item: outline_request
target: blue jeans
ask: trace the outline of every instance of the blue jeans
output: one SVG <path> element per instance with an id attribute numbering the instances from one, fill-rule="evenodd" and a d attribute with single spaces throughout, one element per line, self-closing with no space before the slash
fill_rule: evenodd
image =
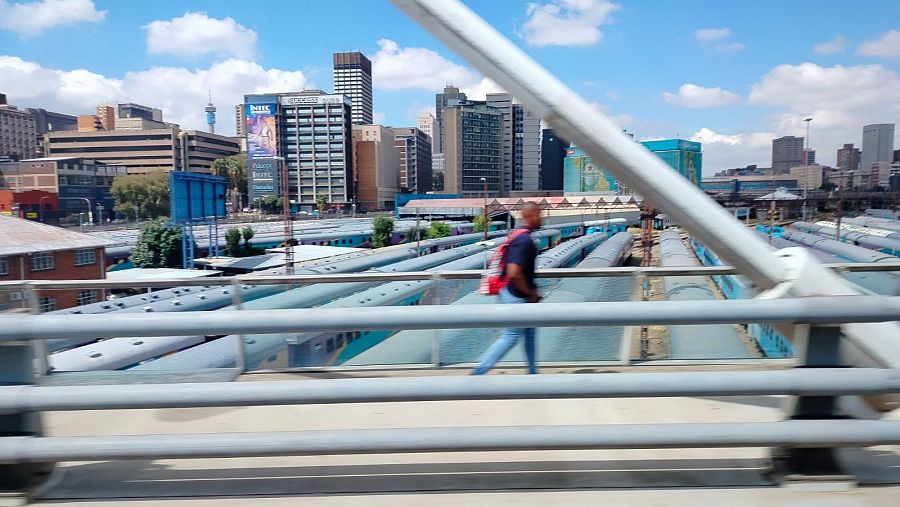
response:
<path id="1" fill-rule="evenodd" d="M 535 343 L 536 328 L 505 328 L 498 339 L 488 348 L 482 356 L 479 364 L 471 374 L 476 375 L 483 375 L 490 369 L 516 344 L 519 339 L 524 337 L 524 344 L 529 374 L 537 374 Z M 498 295 L 498 303 L 503 304 L 522 304 L 527 303 L 527 299 L 515 296 L 509 292 L 508 288 L 503 288 Z"/>

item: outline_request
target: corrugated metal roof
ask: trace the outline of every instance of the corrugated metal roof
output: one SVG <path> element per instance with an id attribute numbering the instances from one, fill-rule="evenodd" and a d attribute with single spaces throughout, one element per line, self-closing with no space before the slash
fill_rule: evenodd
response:
<path id="1" fill-rule="evenodd" d="M 0 256 L 27 254 L 29 253 L 87 248 L 104 247 L 114 243 L 107 240 L 72 230 L 48 225 L 33 221 L 8 216 L 0 215 Z"/>

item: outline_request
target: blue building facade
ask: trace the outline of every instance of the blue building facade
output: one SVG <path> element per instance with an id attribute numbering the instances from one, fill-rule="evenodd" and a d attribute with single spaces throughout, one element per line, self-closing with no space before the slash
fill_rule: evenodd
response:
<path id="1" fill-rule="evenodd" d="M 702 143 L 678 139 L 668 139 L 666 140 L 645 141 L 640 143 L 651 151 L 695 185 L 699 187 L 701 183 L 702 167 Z"/>

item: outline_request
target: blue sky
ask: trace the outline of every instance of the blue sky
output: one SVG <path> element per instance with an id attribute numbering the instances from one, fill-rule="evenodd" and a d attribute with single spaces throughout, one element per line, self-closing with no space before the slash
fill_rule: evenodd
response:
<path id="1" fill-rule="evenodd" d="M 900 4 L 897 0 L 837 1 L 714 1 L 494 0 L 468 0 L 472 8 L 591 102 L 641 139 L 677 136 L 704 141 L 705 174 L 724 167 L 757 163 L 767 167 L 772 136 L 804 133 L 802 118 L 813 115 L 811 143 L 824 163 L 834 163 L 834 151 L 844 142 L 861 143 L 862 124 L 900 120 Z M 167 119 L 191 128 L 203 127 L 202 112 L 208 87 L 219 109 L 219 132 L 233 133 L 232 107 L 244 92 L 296 90 L 305 86 L 331 90 L 331 51 L 360 49 L 374 60 L 375 72 L 375 112 L 383 125 L 412 125 L 417 114 L 433 105 L 433 96 L 447 79 L 477 95 L 495 88 L 385 0 L 281 1 L 254 2 L 225 0 L 215 2 L 70 0 L 0 1 L 0 88 L 14 105 L 46 108 L 74 114 L 91 112 L 97 103 L 129 100 L 163 108 Z"/>

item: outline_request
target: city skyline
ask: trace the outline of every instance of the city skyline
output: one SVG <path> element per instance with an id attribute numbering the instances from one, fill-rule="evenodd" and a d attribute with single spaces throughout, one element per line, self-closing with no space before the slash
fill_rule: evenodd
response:
<path id="1" fill-rule="evenodd" d="M 900 120 L 900 4 L 874 1 L 868 9 L 849 10 L 839 2 L 798 2 L 782 6 L 777 20 L 759 6 L 702 2 L 686 9 L 663 3 L 639 5 L 586 0 L 467 3 L 599 109 L 610 115 L 639 139 L 678 137 L 704 142 L 705 173 L 750 164 L 768 165 L 772 139 L 786 135 L 805 136 L 803 118 L 813 116 L 810 148 L 816 149 L 820 163 L 835 165 L 836 150 L 846 143 L 862 146 L 862 125 Z M 498 89 L 390 5 L 343 3 L 304 5 L 303 30 L 274 30 L 271 12 L 290 13 L 291 4 L 273 1 L 271 10 L 254 9 L 243 3 L 225 1 L 201 6 L 159 1 L 137 12 L 110 1 L 68 0 L 68 9 L 48 14 L 45 2 L 0 2 L 0 93 L 7 93 L 10 104 L 73 114 L 89 114 L 97 104 L 114 101 L 144 103 L 164 110 L 166 118 L 187 128 L 205 129 L 204 109 L 210 88 L 219 110 L 231 109 L 245 93 L 297 91 L 308 86 L 330 91 L 332 52 L 360 50 L 373 61 L 374 121 L 388 126 L 412 126 L 420 112 L 433 109 L 434 97 L 449 80 L 476 99 Z M 777 30 L 791 30 L 790 44 L 768 35 Z M 233 124 L 220 120 L 217 131 L 233 134 Z M 798 18 L 817 30 L 797 30 Z"/>

